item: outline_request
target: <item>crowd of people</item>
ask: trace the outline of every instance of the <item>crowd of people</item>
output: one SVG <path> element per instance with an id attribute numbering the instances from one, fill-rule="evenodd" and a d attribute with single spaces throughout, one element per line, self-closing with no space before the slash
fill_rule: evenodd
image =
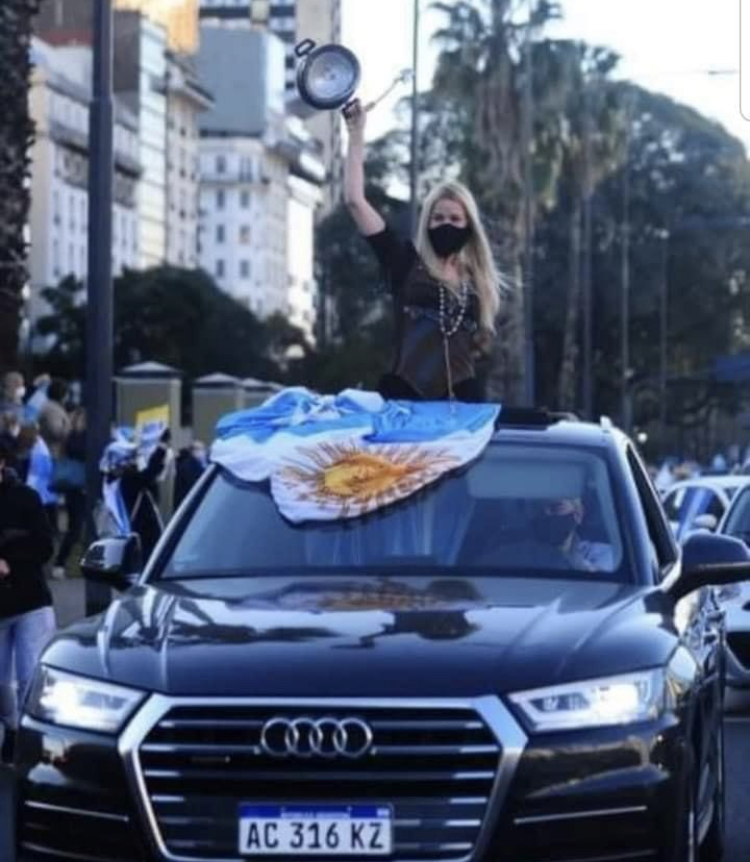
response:
<path id="1" fill-rule="evenodd" d="M 11 371 L 4 375 L 0 397 L 0 434 L 8 453 L 7 467 L 12 470 L 18 480 L 37 492 L 45 509 L 55 541 L 55 553 L 51 570 L 52 577 L 63 578 L 71 552 L 81 538 L 85 509 L 85 475 L 86 421 L 85 410 L 70 397 L 70 388 L 65 381 L 42 376 L 34 380 L 34 387 L 28 398 L 24 379 L 20 372 Z"/>
<path id="2" fill-rule="evenodd" d="M 674 456 L 667 457 L 658 465 L 651 468 L 652 477 L 657 488 L 662 493 L 666 493 L 672 485 L 677 482 L 704 476 L 743 475 L 750 475 L 750 445 L 743 451 L 739 444 L 733 444 L 724 451 L 717 451 L 708 462 L 702 463 L 696 459 Z"/>
<path id="3" fill-rule="evenodd" d="M 43 375 L 35 379 L 29 392 L 22 373 L 11 370 L 0 380 L 0 740 L 0 761 L 10 761 L 20 708 L 25 698 L 38 657 L 56 628 L 49 579 L 61 580 L 77 573 L 77 562 L 81 552 L 87 509 L 86 486 L 86 413 L 67 381 Z M 127 531 L 138 532 L 146 559 L 161 535 L 164 522 L 196 482 L 206 465 L 205 448 L 198 440 L 174 457 L 169 430 L 163 429 L 143 464 L 136 459 L 137 447 L 131 447 L 112 473 L 102 468 L 103 483 L 117 479 L 127 515 Z"/>

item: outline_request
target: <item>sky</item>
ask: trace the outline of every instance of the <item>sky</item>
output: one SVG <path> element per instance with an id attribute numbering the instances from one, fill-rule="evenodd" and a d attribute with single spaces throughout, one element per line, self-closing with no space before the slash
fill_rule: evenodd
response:
<path id="1" fill-rule="evenodd" d="M 723 125 L 750 149 L 750 121 L 743 118 L 740 108 L 740 93 L 743 88 L 746 114 L 750 118 L 750 0 L 570 0 L 561 0 L 565 19 L 548 29 L 551 37 L 576 38 L 614 49 L 622 58 L 616 77 L 628 78 L 692 106 Z M 359 56 L 363 69 L 360 95 L 366 100 L 376 96 L 386 88 L 401 69 L 411 66 L 413 0 L 343 0 L 342 41 Z M 429 37 L 441 20 L 440 14 L 430 9 L 431 0 L 421 0 L 420 87 L 428 88 L 435 52 Z M 393 108 L 399 97 L 407 94 L 410 88 L 402 86 L 391 98 L 373 111 L 368 120 L 368 139 L 381 135 L 394 124 Z M 742 70 L 747 84 L 740 88 L 741 46 L 740 31 L 741 5 L 746 13 L 742 16 L 746 62 Z M 711 70 L 731 71 L 731 74 L 707 74 Z"/>

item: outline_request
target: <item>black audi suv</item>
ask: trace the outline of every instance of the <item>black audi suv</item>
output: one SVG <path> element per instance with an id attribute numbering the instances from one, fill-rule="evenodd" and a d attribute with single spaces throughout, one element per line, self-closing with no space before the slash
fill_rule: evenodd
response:
<path id="1" fill-rule="evenodd" d="M 280 515 L 265 483 L 244 483 L 213 465 L 183 504 L 142 572 L 135 538 L 101 540 L 84 557 L 85 574 L 123 591 L 105 610 L 60 632 L 44 653 L 25 709 L 17 750 L 18 857 L 29 862 L 185 862 L 376 858 L 417 862 L 696 862 L 721 858 L 724 817 L 722 616 L 713 587 L 749 577 L 748 549 L 736 539 L 697 533 L 678 548 L 640 457 L 628 439 L 609 424 L 586 424 L 535 412 L 504 411 L 482 457 L 398 503 L 352 520 L 294 525 Z"/>

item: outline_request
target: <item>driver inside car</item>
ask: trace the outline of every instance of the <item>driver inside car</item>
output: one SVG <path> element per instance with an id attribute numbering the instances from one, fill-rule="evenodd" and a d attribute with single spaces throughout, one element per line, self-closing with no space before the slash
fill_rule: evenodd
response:
<path id="1" fill-rule="evenodd" d="M 611 572 L 615 569 L 613 549 L 609 543 L 592 541 L 582 538 L 580 532 L 585 519 L 585 509 L 582 501 L 578 496 L 544 501 L 539 505 L 539 511 L 533 521 L 532 526 L 535 538 L 540 544 L 556 549 L 571 568 L 579 570 Z"/>

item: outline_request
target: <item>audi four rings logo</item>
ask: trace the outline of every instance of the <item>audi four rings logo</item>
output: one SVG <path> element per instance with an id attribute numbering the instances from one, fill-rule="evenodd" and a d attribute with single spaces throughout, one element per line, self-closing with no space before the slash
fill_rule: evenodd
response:
<path id="1" fill-rule="evenodd" d="M 276 717 L 267 721 L 262 728 L 260 742 L 263 752 L 274 757 L 289 757 L 310 758 L 315 757 L 330 758 L 343 757 L 353 759 L 361 758 L 371 749 L 373 742 L 373 734 L 371 728 L 359 718 L 348 718 L 340 719 L 329 717 L 314 719 L 305 717 L 295 718 Z"/>

